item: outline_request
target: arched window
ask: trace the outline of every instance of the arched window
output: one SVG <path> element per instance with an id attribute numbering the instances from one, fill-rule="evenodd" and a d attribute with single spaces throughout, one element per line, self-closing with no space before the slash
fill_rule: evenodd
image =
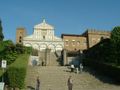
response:
<path id="1" fill-rule="evenodd" d="M 18 41 L 21 43 L 21 40 Z"/>
<path id="2" fill-rule="evenodd" d="M 19 38 L 20 39 L 22 39 L 21 35 Z"/>

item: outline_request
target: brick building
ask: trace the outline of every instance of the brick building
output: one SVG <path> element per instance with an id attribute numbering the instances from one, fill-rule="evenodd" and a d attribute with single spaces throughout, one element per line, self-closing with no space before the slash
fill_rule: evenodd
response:
<path id="1" fill-rule="evenodd" d="M 62 34 L 61 36 L 64 42 L 64 49 L 68 50 L 69 51 L 75 51 L 79 50 L 82 51 L 89 48 L 93 46 L 99 42 L 100 42 L 101 39 L 110 38 L 110 32 L 108 31 L 104 31 L 90 30 L 86 30 L 83 34 L 79 35 L 71 34 Z"/>
<path id="2" fill-rule="evenodd" d="M 71 51 L 75 51 L 87 49 L 87 40 L 85 36 L 72 34 L 62 34 L 62 38 L 64 42 L 64 49 Z"/>
<path id="3" fill-rule="evenodd" d="M 61 36 L 64 42 L 64 46 L 63 57 L 63 65 L 68 65 L 73 64 L 77 66 L 81 63 L 84 57 L 83 50 L 89 49 L 91 47 L 95 45 L 100 42 L 101 39 L 110 38 L 110 32 L 106 31 L 100 31 L 92 30 L 88 30 L 86 31 L 82 34 L 81 35 L 67 34 L 62 34 Z"/>
<path id="4" fill-rule="evenodd" d="M 109 31 L 104 31 L 100 30 L 99 32 L 99 30 L 95 30 L 91 29 L 90 31 L 90 29 L 88 30 L 81 35 L 84 36 L 85 36 L 87 40 L 87 48 L 89 48 L 95 45 L 100 42 L 101 39 L 110 38 L 110 36 L 111 32 Z"/>

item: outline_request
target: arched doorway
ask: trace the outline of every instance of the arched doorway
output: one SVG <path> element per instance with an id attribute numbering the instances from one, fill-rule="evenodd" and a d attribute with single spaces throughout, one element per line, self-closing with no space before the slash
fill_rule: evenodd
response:
<path id="1" fill-rule="evenodd" d="M 45 50 L 47 47 L 47 45 L 43 43 L 43 44 L 40 45 L 40 51 L 45 51 Z"/>
<path id="2" fill-rule="evenodd" d="M 55 52 L 55 46 L 53 44 L 49 44 L 48 47 L 48 49 L 52 50 L 51 51 L 51 52 Z"/>
<path id="3" fill-rule="evenodd" d="M 62 51 L 63 47 L 61 44 L 57 44 L 59 45 L 56 45 L 55 49 L 57 50 L 55 51 Z"/>

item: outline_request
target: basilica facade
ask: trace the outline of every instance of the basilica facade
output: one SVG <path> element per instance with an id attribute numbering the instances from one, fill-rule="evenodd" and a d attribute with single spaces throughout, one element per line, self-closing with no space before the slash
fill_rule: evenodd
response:
<path id="1" fill-rule="evenodd" d="M 76 34 L 62 34 L 60 38 L 56 36 L 55 37 L 54 30 L 55 30 L 53 26 L 47 23 L 46 24 L 45 18 L 41 23 L 34 26 L 33 30 L 33 34 L 31 35 L 26 35 L 26 31 L 25 28 L 19 27 L 21 28 L 17 28 L 16 37 L 16 43 L 23 44 L 24 46 L 31 47 L 40 51 L 37 58 L 40 62 L 44 62 L 46 66 L 47 65 L 57 65 L 58 61 L 58 60 L 63 62 L 63 65 L 67 65 L 73 63 L 73 62 L 78 63 L 75 65 L 79 64 L 80 60 L 82 60 L 82 57 L 83 51 L 88 49 L 94 46 L 98 43 L 103 39 L 110 38 L 111 33 L 110 31 L 98 30 L 90 29 L 86 30 L 83 34 L 79 35 L 81 34 L 74 35 Z M 63 55 L 61 59 L 63 58 L 63 60 L 59 60 L 61 55 Z M 62 49 L 64 51 L 61 53 Z"/>
<path id="2" fill-rule="evenodd" d="M 20 42 L 18 41 L 15 41 L 19 43 L 20 43 L 21 41 L 23 45 L 26 46 L 33 47 L 33 48 L 38 50 L 41 51 L 46 50 L 44 49 L 49 49 L 53 52 L 57 51 L 61 51 L 64 47 L 64 43 L 61 38 L 58 37 L 54 35 L 54 27 L 51 25 L 46 23 L 45 19 L 42 21 L 43 22 L 34 26 L 34 30 L 32 35 L 25 36 L 25 35 L 22 37 L 24 30 L 18 30 L 20 29 L 19 27 L 17 31 L 18 36 L 17 34 L 18 40 L 22 39 L 21 40 Z"/>

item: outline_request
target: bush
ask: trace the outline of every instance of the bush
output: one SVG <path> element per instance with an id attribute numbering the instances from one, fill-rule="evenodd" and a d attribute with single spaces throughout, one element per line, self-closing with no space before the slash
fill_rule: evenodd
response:
<path id="1" fill-rule="evenodd" d="M 111 33 L 111 38 L 112 50 L 113 54 L 112 52 L 113 59 L 115 60 L 116 65 L 120 65 L 120 56 L 119 58 L 120 52 L 120 26 L 117 26 L 116 28 L 115 26 Z"/>
<path id="2" fill-rule="evenodd" d="M 34 56 L 38 56 L 38 50 L 36 49 L 32 49 L 32 55 Z"/>
<path id="3" fill-rule="evenodd" d="M 22 87 L 23 89 L 25 84 L 24 83 L 25 79 L 24 81 L 26 73 L 26 68 L 19 68 L 15 67 L 11 67 L 7 70 L 7 74 L 8 82 L 9 86 L 15 88 L 16 87 L 21 89 Z"/>
<path id="4" fill-rule="evenodd" d="M 7 60 L 7 63 L 8 65 L 12 63 L 16 60 L 17 56 L 17 53 L 15 51 L 15 46 L 12 41 L 8 40 L 4 41 L 0 44 L 1 47 L 0 48 L 0 60 L 5 59 L 3 60 Z"/>
<path id="5" fill-rule="evenodd" d="M 7 64 L 9 65 L 13 63 L 16 59 L 19 54 L 23 54 L 28 53 L 30 54 L 32 49 L 30 48 L 32 47 L 26 47 L 20 44 L 18 44 L 14 45 L 12 41 L 8 40 L 5 41 L 4 40 L 1 44 L 0 42 L 0 62 L 2 59 L 7 60 Z"/>
<path id="6" fill-rule="evenodd" d="M 28 59 L 29 55 L 27 54 L 22 54 L 20 55 L 19 55 L 15 62 L 11 64 L 8 68 L 6 72 L 6 79 L 5 83 L 8 84 L 9 87 L 17 88 L 21 88 L 19 89 L 24 88 L 25 84 L 24 80 L 25 81 L 26 72 L 28 61 Z"/>
<path id="7" fill-rule="evenodd" d="M 15 50 L 18 54 L 22 54 L 25 53 L 25 47 L 21 44 L 16 44 Z"/>
<path id="8" fill-rule="evenodd" d="M 120 53 L 120 49 L 117 48 L 116 50 L 115 48 L 111 42 L 111 40 L 109 39 L 105 39 L 101 41 L 101 42 L 94 46 L 84 52 L 86 57 L 85 56 L 85 60 L 83 60 L 83 63 L 88 66 L 92 67 L 94 69 L 98 72 L 100 72 L 105 75 L 109 76 L 119 81 L 120 81 L 120 76 L 119 78 L 120 74 L 120 67 L 119 69 L 120 63 L 120 56 L 119 58 Z"/>
<path id="9" fill-rule="evenodd" d="M 25 47 L 25 50 L 27 54 L 31 54 L 32 52 L 32 47 Z"/>
<path id="10" fill-rule="evenodd" d="M 95 70 L 100 73 L 107 76 L 112 78 L 119 82 L 120 82 L 120 76 L 119 78 L 120 74 L 120 67 L 118 67 L 114 65 L 102 63 L 94 62 L 86 62 L 88 61 L 84 62 L 88 64 L 87 65 Z"/>

